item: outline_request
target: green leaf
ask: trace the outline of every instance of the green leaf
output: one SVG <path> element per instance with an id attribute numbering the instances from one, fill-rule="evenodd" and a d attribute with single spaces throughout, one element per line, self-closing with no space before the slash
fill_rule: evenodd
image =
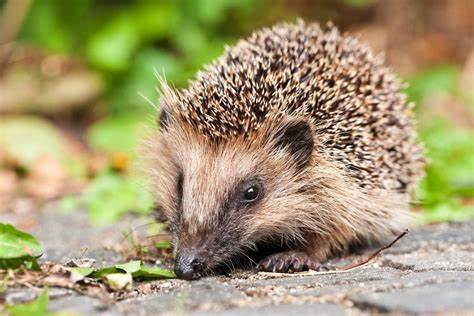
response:
<path id="1" fill-rule="evenodd" d="M 37 258 L 41 255 L 42 249 L 37 240 L 30 234 L 15 229 L 12 225 L 0 223 L 0 269 L 16 269 L 23 265 L 28 269 L 41 270 L 37 262 Z"/>
<path id="2" fill-rule="evenodd" d="M 125 272 L 130 274 L 140 270 L 142 265 L 141 261 L 137 260 L 133 261 L 130 261 L 126 263 L 114 265 L 115 266 L 101 268 L 96 270 L 92 273 L 91 272 L 90 276 L 97 279 L 100 279 L 107 275 L 112 274 L 121 273 Z"/>
<path id="3" fill-rule="evenodd" d="M 90 276 L 94 271 L 94 269 L 89 267 L 74 267 L 70 269 L 70 281 L 74 283 L 84 280 L 84 278 Z"/>
<path id="4" fill-rule="evenodd" d="M 23 266 L 27 269 L 32 270 L 38 271 L 41 270 L 36 258 L 31 256 L 23 256 L 23 257 L 8 259 L 0 259 L 0 270 L 3 269 L 17 269 Z"/>
<path id="5" fill-rule="evenodd" d="M 140 260 L 134 260 L 136 261 L 131 261 L 127 263 L 115 265 L 116 268 L 122 270 L 127 273 L 129 273 L 131 274 L 140 270 L 142 264 Z"/>
<path id="6" fill-rule="evenodd" d="M 114 266 L 110 267 L 106 267 L 98 269 L 88 276 L 96 279 L 101 279 L 106 275 L 110 274 L 119 273 L 120 271 Z"/>
<path id="7" fill-rule="evenodd" d="M 48 311 L 48 307 L 49 299 L 48 295 L 44 290 L 38 297 L 37 299 L 33 301 L 28 303 L 11 306 L 7 306 L 7 310 L 10 316 L 46 316 L 53 315 Z"/>
<path id="8" fill-rule="evenodd" d="M 143 264 L 143 262 L 138 260 L 134 261 L 130 261 L 126 263 L 114 265 L 115 266 L 101 268 L 96 270 L 87 276 L 97 279 L 102 279 L 106 276 L 112 274 L 131 274 L 134 279 L 144 279 L 149 280 L 153 279 L 174 278 L 176 277 L 172 271 L 155 267 L 150 267 Z"/>
<path id="9" fill-rule="evenodd" d="M 76 272 L 85 277 L 91 275 L 94 271 L 94 269 L 89 267 L 74 267 L 70 270 Z"/>
<path id="10" fill-rule="evenodd" d="M 0 223 L 0 259 L 10 259 L 19 258 L 27 256 L 35 257 L 41 255 L 42 249 L 36 238 L 29 234 L 18 230 L 9 224 Z"/>
<path id="11" fill-rule="evenodd" d="M 142 265 L 141 269 L 138 271 L 132 274 L 134 278 L 139 279 L 145 279 L 149 280 L 151 279 L 176 278 L 176 276 L 173 271 L 168 270 L 159 268 L 157 267 L 150 267 L 143 265 Z"/>

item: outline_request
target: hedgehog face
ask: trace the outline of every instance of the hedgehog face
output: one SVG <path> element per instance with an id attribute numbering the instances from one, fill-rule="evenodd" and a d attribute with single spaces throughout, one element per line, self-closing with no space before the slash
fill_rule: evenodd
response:
<path id="1" fill-rule="evenodd" d="M 155 189 L 158 196 L 158 203 L 162 206 L 172 232 L 176 257 L 175 270 L 178 277 L 188 279 L 195 279 L 221 268 L 233 266 L 239 258 L 245 257 L 260 244 L 277 240 L 283 243 L 297 239 L 299 235 L 298 224 L 295 220 L 295 210 L 304 209 L 305 197 L 301 193 L 306 185 L 303 175 L 305 169 L 310 162 L 313 148 L 313 139 L 310 126 L 307 122 L 295 119 L 288 119 L 263 126 L 250 137 L 217 140 L 211 141 L 197 131 L 175 122 L 161 132 L 161 141 L 156 153 L 157 161 L 154 172 L 158 177 Z"/>

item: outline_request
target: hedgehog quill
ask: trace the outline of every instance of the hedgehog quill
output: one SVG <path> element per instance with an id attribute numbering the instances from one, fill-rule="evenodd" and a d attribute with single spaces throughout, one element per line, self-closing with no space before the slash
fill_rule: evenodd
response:
<path id="1" fill-rule="evenodd" d="M 317 24 L 282 24 L 260 30 L 230 48 L 217 60 L 198 73 L 187 89 L 177 90 L 162 82 L 158 132 L 151 136 L 147 152 L 149 172 L 157 202 L 167 220 L 173 236 L 176 276 L 185 279 L 195 279 L 246 263 L 264 271 L 293 272 L 319 268 L 329 257 L 342 255 L 354 247 L 391 239 L 407 227 L 410 219 L 409 209 L 410 195 L 423 173 L 424 160 L 421 146 L 417 144 L 413 120 L 398 78 L 367 47 L 351 36 L 342 35 L 331 24 L 322 30 Z"/>

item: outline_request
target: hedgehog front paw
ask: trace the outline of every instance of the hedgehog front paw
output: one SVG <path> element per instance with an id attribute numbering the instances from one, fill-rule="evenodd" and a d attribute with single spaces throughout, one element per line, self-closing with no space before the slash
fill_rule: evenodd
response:
<path id="1" fill-rule="evenodd" d="M 257 267 L 258 270 L 263 271 L 284 273 L 289 272 L 297 272 L 304 271 L 309 269 L 314 270 L 318 270 L 322 267 L 320 263 L 312 258 L 306 253 L 301 251 L 297 251 L 291 250 L 270 255 L 261 260 Z"/>

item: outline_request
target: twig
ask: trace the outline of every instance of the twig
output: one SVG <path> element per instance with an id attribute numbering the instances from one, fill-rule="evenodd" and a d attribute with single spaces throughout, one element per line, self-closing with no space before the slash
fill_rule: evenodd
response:
<path id="1" fill-rule="evenodd" d="M 408 233 L 408 229 L 405 230 L 392 241 L 392 242 L 387 245 L 383 247 L 382 247 L 370 255 L 369 257 L 362 261 L 357 263 L 353 263 L 343 267 L 338 270 L 341 270 L 346 271 L 363 266 L 369 263 L 375 258 L 384 250 L 385 250 L 393 246 L 396 242 L 402 238 Z"/>
<path id="2" fill-rule="evenodd" d="M 391 242 L 387 245 L 380 248 L 365 259 L 359 262 L 354 263 L 338 268 L 334 270 L 326 271 L 317 271 L 311 270 L 303 272 L 297 273 L 288 273 L 266 272 L 259 272 L 259 275 L 272 277 L 285 276 L 304 276 L 321 275 L 332 274 L 345 273 L 362 267 L 370 263 L 383 251 L 391 247 L 399 240 L 405 236 L 409 232 L 407 228 Z"/>

